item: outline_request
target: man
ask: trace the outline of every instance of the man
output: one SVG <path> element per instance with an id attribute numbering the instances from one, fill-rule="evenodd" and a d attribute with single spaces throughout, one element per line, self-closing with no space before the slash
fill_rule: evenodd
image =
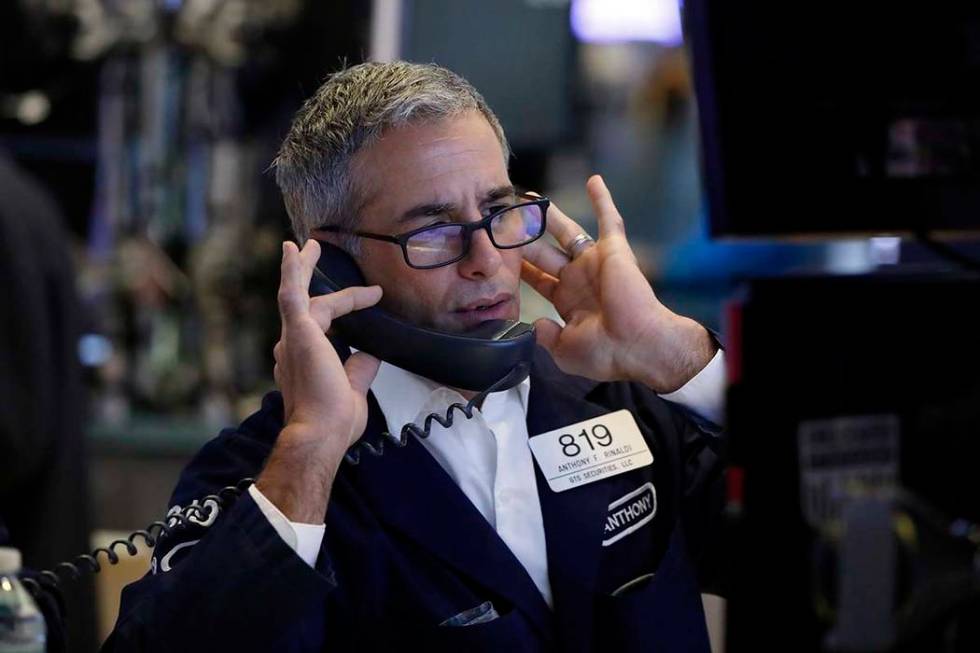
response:
<path id="1" fill-rule="evenodd" d="M 697 384 L 715 387 L 720 355 L 709 333 L 661 304 L 635 264 L 620 217 L 600 177 L 587 185 L 600 225 L 596 242 L 555 206 L 546 211 L 547 228 L 563 249 L 540 240 L 507 250 L 495 247 L 493 217 L 536 197 L 517 197 L 507 174 L 508 149 L 500 125 L 479 94 L 460 77 L 436 66 L 401 63 L 359 65 L 332 76 L 299 111 L 275 165 L 298 242 L 284 244 L 279 302 L 283 332 L 275 350 L 278 392 L 268 395 L 261 411 L 206 445 L 181 477 L 172 502 L 180 507 L 250 475 L 258 479 L 234 504 L 163 540 L 148 575 L 127 589 L 109 650 L 381 650 L 419 646 L 429 650 L 706 650 L 707 641 L 693 562 L 702 555 L 718 505 L 719 441 L 655 393 L 697 392 Z M 345 453 L 361 436 L 372 441 L 474 394 L 449 389 L 326 339 L 333 319 L 377 303 L 416 324 L 462 333 L 488 320 L 517 318 L 521 277 L 554 305 L 566 324 L 537 321 L 538 350 L 529 380 L 505 392 L 490 394 L 475 415 L 377 457 L 363 456 L 360 465 L 341 464 Z M 637 467 L 625 473 L 581 478 L 573 488 L 551 489 L 546 450 L 534 461 L 527 437 L 573 427 L 622 409 L 636 434 L 624 455 Z M 307 288 L 321 249 L 311 236 L 340 244 L 353 254 L 370 285 L 310 299 Z M 415 231 L 430 226 L 424 248 L 403 249 L 383 237 Z M 486 220 L 467 240 L 445 237 L 441 225 Z"/>

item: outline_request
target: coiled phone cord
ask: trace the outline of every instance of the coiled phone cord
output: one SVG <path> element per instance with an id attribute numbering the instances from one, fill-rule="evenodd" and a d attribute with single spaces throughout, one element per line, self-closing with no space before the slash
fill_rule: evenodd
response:
<path id="1" fill-rule="evenodd" d="M 190 524 L 200 525 L 200 521 L 207 522 L 212 510 L 227 508 L 256 480 L 248 476 L 232 486 L 228 486 L 166 517 L 166 521 L 155 521 L 144 529 L 133 532 L 126 538 L 117 539 L 105 547 L 96 548 L 89 554 L 81 554 L 73 560 L 59 563 L 51 570 L 44 570 L 37 573 L 37 577 L 21 576 L 20 581 L 35 597 L 39 597 L 45 587 L 55 590 L 59 589 L 62 575 L 66 575 L 75 581 L 87 570 L 94 574 L 102 570 L 98 559 L 100 552 L 111 565 L 118 564 L 120 558 L 115 549 L 122 545 L 129 556 L 136 556 L 138 552 L 135 540 L 141 537 L 148 547 L 155 548 L 163 538 Z M 523 371 L 514 370 L 477 394 L 464 404 L 455 402 L 446 409 L 445 414 L 431 413 L 426 416 L 422 428 L 412 422 L 403 426 L 397 437 L 386 430 L 375 444 L 361 439 L 350 447 L 345 456 L 345 462 L 354 465 L 360 464 L 360 448 L 377 458 L 383 455 L 386 441 L 399 448 L 407 446 L 409 434 L 420 439 L 428 438 L 434 421 L 448 429 L 453 423 L 455 411 L 461 412 L 467 419 L 471 419 L 474 411 L 490 393 L 497 391 Z M 192 522 L 192 517 L 199 521 Z"/>
<path id="2" fill-rule="evenodd" d="M 126 538 L 116 539 L 105 547 L 98 547 L 89 554 L 77 555 L 73 561 L 60 562 L 51 570 L 44 570 L 37 573 L 37 578 L 22 575 L 20 579 L 24 586 L 36 597 L 42 592 L 42 586 L 58 589 L 63 574 L 76 581 L 85 570 L 96 573 L 102 570 L 98 558 L 101 553 L 111 565 L 118 564 L 120 557 L 115 549 L 120 546 L 124 546 L 129 556 L 137 556 L 136 540 L 141 537 L 148 547 L 153 548 L 165 537 L 191 523 L 192 517 L 205 522 L 213 510 L 227 508 L 255 481 L 252 477 L 241 479 L 236 485 L 224 487 L 215 494 L 208 495 L 201 500 L 199 504 L 192 504 L 166 517 L 166 521 L 154 521 L 144 529 L 133 532 Z"/>
<path id="3" fill-rule="evenodd" d="M 383 432 L 375 444 L 361 439 L 350 447 L 345 455 L 345 459 L 349 464 L 356 465 L 360 463 L 360 450 L 362 449 L 372 456 L 380 457 L 384 454 L 385 442 L 390 442 L 392 446 L 401 448 L 407 445 L 409 434 L 419 439 L 425 439 L 429 437 L 433 421 L 438 422 L 444 429 L 452 426 L 455 412 L 459 411 L 468 419 L 472 419 L 473 411 L 478 408 L 489 394 L 496 391 L 510 381 L 514 375 L 513 371 L 499 379 L 486 389 L 477 394 L 464 404 L 456 401 L 447 408 L 444 415 L 437 413 L 431 413 L 426 416 L 422 428 L 413 423 L 404 424 L 398 436 L 387 431 Z"/>

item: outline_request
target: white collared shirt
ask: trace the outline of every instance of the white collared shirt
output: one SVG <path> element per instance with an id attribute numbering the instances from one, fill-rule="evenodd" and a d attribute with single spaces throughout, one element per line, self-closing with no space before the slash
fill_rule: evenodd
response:
<path id="1" fill-rule="evenodd" d="M 525 568 L 547 602 L 551 606 L 551 591 L 548 575 L 544 527 L 526 424 L 530 379 L 509 390 L 489 395 L 470 421 L 458 413 L 449 430 L 434 422 L 430 437 L 420 441 L 500 536 Z M 419 423 L 430 412 L 444 413 L 449 404 L 465 401 L 458 393 L 419 376 L 383 362 L 371 387 L 391 432 L 397 434 L 404 423 Z M 724 412 L 725 365 L 723 352 L 719 350 L 706 367 L 678 391 L 662 396 L 719 424 Z M 315 564 L 326 526 L 291 522 L 252 484 L 249 493 L 283 539 L 310 567 Z"/>
<path id="2" fill-rule="evenodd" d="M 465 419 L 462 413 L 455 412 L 452 427 L 444 428 L 437 422 L 433 422 L 430 436 L 421 442 L 498 534 L 525 568 L 546 601 L 552 604 L 545 551 L 545 535 L 526 423 L 527 402 L 531 380 L 526 379 L 511 390 L 488 394 L 481 409 L 475 410 L 472 419 Z M 421 424 L 429 413 L 445 414 L 448 406 L 457 402 L 465 404 L 466 400 L 457 392 L 384 362 L 371 386 L 391 431 L 397 434 L 405 423 Z"/>

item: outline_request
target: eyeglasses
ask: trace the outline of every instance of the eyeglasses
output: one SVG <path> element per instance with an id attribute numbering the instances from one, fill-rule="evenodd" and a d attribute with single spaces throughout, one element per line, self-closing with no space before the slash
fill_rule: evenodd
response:
<path id="1" fill-rule="evenodd" d="M 499 249 L 511 249 L 524 246 L 540 238 L 546 230 L 546 213 L 551 201 L 543 197 L 527 196 L 530 201 L 504 207 L 492 212 L 480 221 L 468 223 L 438 223 L 397 235 L 386 235 L 346 229 L 329 225 L 318 227 L 324 231 L 345 234 L 394 243 L 400 245 L 407 265 L 416 269 L 430 269 L 449 265 L 466 257 L 470 250 L 473 233 L 478 230 L 485 230 L 494 246 Z"/>

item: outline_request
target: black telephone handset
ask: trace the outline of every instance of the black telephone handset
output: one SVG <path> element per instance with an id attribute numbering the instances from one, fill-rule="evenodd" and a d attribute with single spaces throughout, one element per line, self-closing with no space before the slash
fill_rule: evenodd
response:
<path id="1" fill-rule="evenodd" d="M 494 390 L 503 390 L 515 386 L 528 376 L 535 345 L 534 326 L 522 322 L 499 320 L 490 321 L 465 334 L 451 333 L 416 326 L 376 306 L 356 311 L 337 319 L 333 325 L 347 344 L 396 366 L 450 387 L 474 391 L 483 391 L 493 386 Z M 320 241 L 321 255 L 310 284 L 310 295 L 322 295 L 355 285 L 365 285 L 365 280 L 355 261 L 347 252 L 328 242 Z"/>
<path id="2" fill-rule="evenodd" d="M 455 410 L 469 418 L 489 393 L 514 387 L 528 376 L 535 345 L 534 327 L 526 323 L 498 320 L 489 322 L 465 334 L 442 332 L 413 325 L 377 307 L 369 307 L 336 319 L 333 325 L 349 345 L 397 366 L 451 387 L 479 392 L 465 404 L 455 403 L 448 407 L 445 414 L 430 413 L 422 425 L 406 424 L 398 435 L 386 433 L 374 443 L 361 439 L 345 455 L 348 463 L 359 464 L 361 449 L 376 457 L 384 454 L 385 441 L 395 446 L 406 446 L 410 434 L 419 438 L 428 437 L 433 420 L 446 428 L 452 425 Z M 58 589 L 61 573 L 76 578 L 84 571 L 100 572 L 99 553 L 111 564 L 119 563 L 117 548 L 124 547 L 130 556 L 137 555 L 135 540 L 142 538 L 151 549 L 173 531 L 194 524 L 211 523 L 210 511 L 228 508 L 255 480 L 245 477 L 237 485 L 226 487 L 147 527 L 72 560 L 60 563 L 52 570 L 41 571 L 36 578 L 22 577 L 24 583 L 37 598 L 45 587 Z M 311 280 L 310 295 L 321 295 L 354 285 L 364 285 L 365 281 L 356 263 L 345 251 L 321 240 L 322 253 Z"/>
<path id="3" fill-rule="evenodd" d="M 359 464 L 361 449 L 375 456 L 383 455 L 386 441 L 397 447 L 406 446 L 409 436 L 428 438 L 433 420 L 447 428 L 453 424 L 454 411 L 460 411 L 468 420 L 489 393 L 514 387 L 528 376 L 535 347 L 535 331 L 532 325 L 514 321 L 492 320 L 464 334 L 444 332 L 416 326 L 376 306 L 353 312 L 335 320 L 332 326 L 350 346 L 369 353 L 388 363 L 451 387 L 479 392 L 467 402 L 451 404 L 444 414 L 430 413 L 421 425 L 410 423 L 403 426 L 399 434 L 385 433 L 373 443 L 363 438 L 349 448 L 346 459 L 350 464 Z M 354 259 L 341 248 L 321 240 L 321 255 L 311 279 L 310 294 L 316 296 L 367 283 Z"/>

